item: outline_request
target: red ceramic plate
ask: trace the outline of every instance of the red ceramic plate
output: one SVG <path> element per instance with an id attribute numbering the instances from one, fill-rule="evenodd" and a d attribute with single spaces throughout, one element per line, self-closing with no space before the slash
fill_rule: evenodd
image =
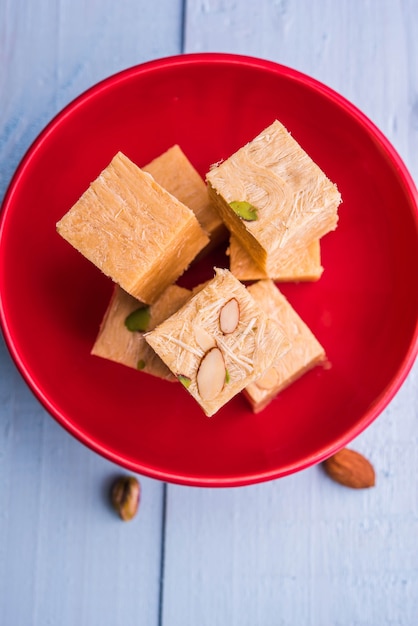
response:
<path id="1" fill-rule="evenodd" d="M 1 216 L 0 263 L 1 324 L 8 347 L 24 379 L 51 414 L 74 436 L 100 454 L 129 469 L 159 479 L 192 485 L 234 486 L 276 478 L 314 464 L 349 442 L 374 420 L 398 390 L 417 355 L 418 277 L 417 191 L 397 153 L 373 124 L 349 102 L 323 85 L 295 71 L 267 61 L 225 54 L 196 54 L 158 60 L 124 71 L 93 87 L 62 111 L 39 136 L 21 163 L 6 194 Z M 303 147 L 338 186 L 343 198 L 338 229 L 322 239 L 324 274 L 316 284 L 284 284 L 283 291 L 323 344 L 332 367 L 314 369 L 286 390 L 260 414 L 254 416 L 243 398 L 238 396 L 209 420 L 181 385 L 164 382 L 89 354 L 112 289 L 110 281 L 55 233 L 55 224 L 120 149 L 141 167 L 177 142 L 203 176 L 211 163 L 226 157 L 276 119 L 281 120 Z M 197 278 L 206 277 L 208 267 L 199 269 Z"/>

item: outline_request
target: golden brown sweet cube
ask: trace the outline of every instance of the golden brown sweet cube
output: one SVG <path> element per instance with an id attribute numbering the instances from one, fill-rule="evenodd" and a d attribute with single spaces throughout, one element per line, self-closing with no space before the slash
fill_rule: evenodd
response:
<path id="1" fill-rule="evenodd" d="M 211 416 L 246 386 L 261 376 L 289 347 L 287 339 L 280 325 L 269 319 L 242 284 L 227 269 L 217 269 L 215 277 L 202 287 L 183 307 L 145 336 L 147 341 L 200 405 L 207 415 Z"/>
<path id="2" fill-rule="evenodd" d="M 293 257 L 316 239 L 335 229 L 338 221 L 337 211 L 341 198 L 337 189 L 280 122 L 276 120 L 253 140 L 241 148 L 226 160 L 212 167 L 206 176 L 211 197 L 227 227 L 258 265 L 271 276 L 279 261 Z"/>
<path id="3" fill-rule="evenodd" d="M 290 342 L 290 350 L 282 357 L 275 360 L 270 368 L 256 381 L 247 386 L 243 392 L 256 414 L 269 404 L 277 395 L 281 391 L 315 366 L 325 362 L 326 358 L 324 349 L 308 327 L 288 301 L 271 280 L 262 280 L 248 287 L 249 291 L 253 297 L 271 319 L 279 320 Z"/>
<path id="4" fill-rule="evenodd" d="M 192 211 L 154 181 L 151 175 L 143 171 L 125 156 L 119 152 L 74 205 L 57 224 L 58 233 L 115 282 L 133 296 L 145 303 L 152 303 L 159 297 L 166 287 L 176 281 L 195 257 L 207 244 L 209 240 Z"/>
<path id="5" fill-rule="evenodd" d="M 276 268 L 270 268 L 270 276 L 256 264 L 252 257 L 246 251 L 237 240 L 235 236 L 231 236 L 228 251 L 230 266 L 230 270 L 236 278 L 242 281 L 250 281 L 270 278 L 277 282 L 290 282 L 315 281 L 319 279 L 323 272 L 323 268 L 321 264 L 321 258 L 320 243 L 318 239 L 314 241 L 293 258 L 278 262 Z"/>
<path id="6" fill-rule="evenodd" d="M 206 184 L 180 147 L 176 144 L 142 168 L 153 176 L 154 180 L 194 212 L 202 228 L 209 236 L 210 242 L 203 250 L 207 253 L 227 237 L 228 232 L 217 211 L 210 200 Z"/>
<path id="7" fill-rule="evenodd" d="M 172 373 L 144 339 L 144 333 L 153 329 L 183 305 L 192 296 L 190 291 L 176 285 L 170 285 L 152 305 L 142 303 L 122 289 L 119 285 L 115 285 L 114 291 L 102 321 L 99 332 L 90 354 L 98 356 L 153 375 L 157 377 L 172 381 L 176 380 Z"/>

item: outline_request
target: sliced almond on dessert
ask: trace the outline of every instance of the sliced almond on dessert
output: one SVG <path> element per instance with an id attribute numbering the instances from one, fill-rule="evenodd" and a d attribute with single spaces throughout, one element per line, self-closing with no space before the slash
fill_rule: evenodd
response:
<path id="1" fill-rule="evenodd" d="M 200 363 L 196 378 L 196 381 L 199 393 L 202 399 L 207 401 L 216 398 L 223 388 L 225 383 L 226 375 L 226 371 L 224 359 L 221 351 L 216 347 L 209 350 L 203 357 Z"/>
<path id="2" fill-rule="evenodd" d="M 195 324 L 194 329 L 194 334 L 197 345 L 205 352 L 215 347 L 216 347 L 216 343 L 215 338 L 202 327 Z"/>
<path id="3" fill-rule="evenodd" d="M 233 332 L 237 327 L 239 322 L 240 316 L 240 311 L 239 304 L 236 298 L 230 298 L 222 307 L 220 311 L 219 317 L 219 321 L 220 329 L 224 334 L 229 334 Z"/>

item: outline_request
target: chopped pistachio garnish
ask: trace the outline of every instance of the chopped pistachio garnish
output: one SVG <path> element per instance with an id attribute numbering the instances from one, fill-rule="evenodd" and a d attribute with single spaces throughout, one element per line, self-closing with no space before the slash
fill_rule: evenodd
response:
<path id="1" fill-rule="evenodd" d="M 253 205 L 246 201 L 233 201 L 228 204 L 236 214 L 242 219 L 246 221 L 254 221 L 258 219 L 257 209 Z"/>
<path id="2" fill-rule="evenodd" d="M 230 375 L 228 370 L 226 368 L 225 375 L 225 384 L 228 384 L 230 381 Z"/>
<path id="3" fill-rule="evenodd" d="M 143 359 L 139 359 L 141 360 L 138 360 L 137 367 L 138 370 L 143 370 L 145 368 L 146 364 L 144 360 Z"/>
<path id="4" fill-rule="evenodd" d="M 191 380 L 189 377 L 182 375 L 178 375 L 178 377 L 177 377 L 179 381 L 186 389 L 190 386 L 191 382 Z"/>
<path id="5" fill-rule="evenodd" d="M 132 312 L 126 317 L 125 321 L 125 325 L 130 331 L 135 332 L 143 332 L 147 330 L 148 325 L 150 318 L 149 306 L 145 305 L 140 307 Z"/>

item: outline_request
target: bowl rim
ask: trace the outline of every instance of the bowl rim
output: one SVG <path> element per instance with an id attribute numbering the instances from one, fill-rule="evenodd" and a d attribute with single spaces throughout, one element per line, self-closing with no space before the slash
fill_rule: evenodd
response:
<path id="1" fill-rule="evenodd" d="M 110 88 L 117 88 L 118 84 L 148 73 L 194 64 L 202 66 L 215 64 L 251 68 L 275 73 L 299 83 L 320 94 L 342 109 L 366 130 L 367 134 L 373 138 L 387 156 L 413 206 L 416 229 L 418 234 L 418 191 L 411 174 L 394 146 L 370 118 L 346 98 L 332 88 L 305 73 L 274 61 L 242 54 L 218 52 L 196 52 L 162 57 L 131 66 L 108 76 L 83 91 L 55 114 L 28 147 L 20 161 L 7 187 L 0 209 L 0 248 L 8 212 L 12 210 L 14 194 L 32 161 L 51 133 L 79 108 Z M 418 318 L 407 350 L 394 377 L 372 404 L 362 418 L 331 444 L 323 446 L 314 453 L 307 455 L 303 462 L 294 462 L 281 468 L 235 475 L 206 477 L 165 470 L 125 458 L 100 443 L 76 425 L 49 399 L 31 373 L 32 368 L 26 366 L 23 358 L 13 339 L 3 305 L 4 298 L 0 281 L 0 327 L 8 350 L 20 374 L 36 398 L 53 418 L 81 443 L 108 460 L 131 471 L 165 482 L 189 486 L 206 487 L 235 487 L 264 482 L 286 476 L 319 463 L 345 446 L 369 426 L 387 406 L 397 393 L 408 375 L 418 355 Z"/>

